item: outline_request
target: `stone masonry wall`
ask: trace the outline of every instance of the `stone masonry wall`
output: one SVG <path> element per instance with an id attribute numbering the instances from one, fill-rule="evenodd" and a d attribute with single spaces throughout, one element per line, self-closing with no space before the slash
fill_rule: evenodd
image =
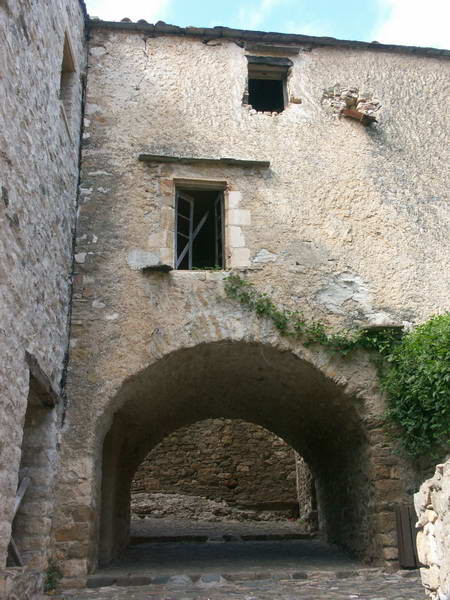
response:
<path id="1" fill-rule="evenodd" d="M 450 600 L 450 460 L 444 463 L 437 465 L 434 476 L 423 483 L 419 491 L 415 496 L 415 505 L 418 518 L 417 548 L 419 560 L 424 566 L 421 570 L 422 582 L 432 600 Z"/>
<path id="2" fill-rule="evenodd" d="M 203 421 L 176 431 L 165 439 L 151 451 L 139 468 L 133 480 L 132 491 L 141 492 L 179 493 L 189 495 L 203 496 L 213 500 L 223 500 L 241 506 L 272 505 L 275 509 L 277 504 L 292 508 L 297 501 L 294 451 L 283 440 L 259 426 L 237 420 L 216 419 Z"/>
<path id="3" fill-rule="evenodd" d="M 29 394 L 29 370 L 25 360 L 26 349 L 34 356 L 56 393 L 60 393 L 68 344 L 73 238 L 75 222 L 81 104 L 85 61 L 84 9 L 79 0 L 53 0 L 49 2 L 32 2 L 28 0 L 1 0 L 0 6 L 0 340 L 0 570 L 5 565 L 20 463 L 23 429 Z M 61 407 L 46 410 L 45 431 L 32 442 L 36 462 L 42 450 L 48 467 L 44 473 L 38 469 L 30 473 L 34 490 L 42 483 L 35 476 L 40 472 L 47 487 L 51 488 L 57 460 L 57 422 Z M 47 491 L 38 503 L 28 502 L 25 494 L 22 510 L 32 511 L 25 536 L 40 532 L 39 549 L 42 569 L 46 563 L 53 495 Z M 63 101 L 59 99 L 65 32 L 71 48 L 74 69 L 67 75 L 64 115 Z"/>

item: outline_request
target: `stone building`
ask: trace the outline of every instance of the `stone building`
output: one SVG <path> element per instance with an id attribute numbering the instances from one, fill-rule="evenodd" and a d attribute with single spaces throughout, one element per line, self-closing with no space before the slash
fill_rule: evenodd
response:
<path id="1" fill-rule="evenodd" d="M 448 283 L 443 275 L 449 271 L 447 180 L 443 170 L 446 129 L 442 122 L 449 52 L 443 51 L 214 28 L 180 28 L 163 24 L 89 21 L 89 42 L 85 42 L 85 7 L 76 0 L 57 0 L 44 12 L 26 0 L 0 2 L 0 23 L 6 51 L 1 54 L 0 117 L 1 205 L 0 305 L 1 458 L 0 559 L 5 566 L 11 532 L 24 561 L 42 571 L 50 555 L 63 567 L 66 585 L 83 585 L 87 572 L 112 559 L 127 543 L 131 481 L 149 451 L 177 429 L 210 418 L 240 419 L 263 427 L 285 440 L 308 464 L 316 481 L 320 529 L 327 538 L 366 560 L 395 566 L 397 558 L 394 507 L 411 501 L 419 475 L 395 453 L 384 426 L 384 401 L 373 366 L 364 354 L 344 359 L 281 337 L 270 323 L 251 314 L 224 294 L 224 279 L 233 268 L 280 304 L 335 327 L 417 323 L 448 307 Z M 28 477 L 32 481 L 14 518 L 16 484 Z M 82 102 L 86 49 L 89 54 L 85 107 Z M 78 168 L 78 136 L 84 115 L 80 172 Z M 70 349 L 66 380 L 70 317 Z"/>

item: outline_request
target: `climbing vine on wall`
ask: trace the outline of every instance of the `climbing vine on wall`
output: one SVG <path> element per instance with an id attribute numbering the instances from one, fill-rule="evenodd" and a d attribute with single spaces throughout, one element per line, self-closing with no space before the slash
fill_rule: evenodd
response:
<path id="1" fill-rule="evenodd" d="M 450 450 L 450 313 L 434 317 L 429 321 L 408 333 L 399 328 L 388 328 L 330 331 L 321 320 L 308 321 L 300 311 L 293 311 L 277 306 L 267 294 L 258 291 L 253 284 L 232 272 L 225 280 L 225 290 L 228 297 L 236 300 L 259 316 L 270 319 L 281 335 L 297 339 L 307 346 L 320 345 L 327 351 L 344 357 L 357 350 L 364 350 L 370 353 L 371 359 L 376 363 L 382 388 L 386 391 L 388 400 L 387 418 L 393 425 L 402 447 L 409 455 L 417 457 L 432 453 L 438 454 Z"/>

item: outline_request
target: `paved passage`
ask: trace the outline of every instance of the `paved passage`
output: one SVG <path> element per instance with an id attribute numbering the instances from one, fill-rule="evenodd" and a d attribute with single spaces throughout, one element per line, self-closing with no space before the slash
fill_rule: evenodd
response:
<path id="1" fill-rule="evenodd" d="M 129 547 L 122 557 L 110 566 L 97 572 L 99 577 L 120 577 L 128 574 L 143 576 L 184 574 L 193 575 L 212 573 L 261 572 L 331 570 L 345 570 L 358 568 L 362 564 L 349 558 L 335 547 L 315 539 L 304 540 L 227 542 L 221 538 L 207 543 L 144 543 Z"/>
<path id="2" fill-rule="evenodd" d="M 389 575 L 376 568 L 366 568 L 360 563 L 349 558 L 336 547 L 315 539 L 291 539 L 292 529 L 272 526 L 259 529 L 219 524 L 203 524 L 200 530 L 197 525 L 188 527 L 168 528 L 162 523 L 159 530 L 154 525 L 146 530 L 142 524 L 133 530 L 135 542 L 119 560 L 88 578 L 89 589 L 64 592 L 57 600 L 323 600 L 423 600 L 425 596 L 417 571 L 403 571 Z M 254 535 L 264 533 L 265 541 L 255 541 Z M 190 541 L 182 542 L 173 540 L 182 537 Z M 196 544 L 192 540 L 195 535 L 200 536 Z"/>
<path id="3" fill-rule="evenodd" d="M 348 572 L 339 574 L 318 572 L 303 579 L 273 579 L 250 580 L 239 582 L 226 581 L 221 576 L 204 575 L 195 584 L 180 576 L 171 578 L 171 581 L 163 585 L 159 584 L 125 587 L 112 586 L 93 589 L 66 591 L 57 600 L 423 600 L 425 596 L 416 572 L 385 574 L 375 570 L 369 570 L 354 574 Z"/>

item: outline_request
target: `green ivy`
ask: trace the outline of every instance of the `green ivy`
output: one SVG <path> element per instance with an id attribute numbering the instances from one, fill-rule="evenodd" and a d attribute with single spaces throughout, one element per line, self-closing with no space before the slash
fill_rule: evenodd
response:
<path id="1" fill-rule="evenodd" d="M 450 313 L 435 317 L 406 335 L 401 328 L 384 327 L 330 332 L 325 324 L 319 320 L 308 322 L 301 311 L 291 311 L 277 306 L 267 294 L 259 292 L 253 284 L 232 272 L 225 280 L 225 290 L 227 295 L 258 315 L 270 319 L 281 335 L 299 340 L 306 346 L 320 345 L 327 351 L 344 357 L 357 350 L 369 352 L 378 369 L 379 378 L 388 398 L 387 418 L 395 426 L 394 430 L 403 448 L 409 455 L 417 457 L 432 453 L 437 453 L 450 444 Z"/>
<path id="2" fill-rule="evenodd" d="M 385 355 L 389 353 L 394 345 L 399 343 L 403 334 L 402 329 L 381 328 L 377 329 L 343 330 L 336 332 L 329 332 L 325 324 L 319 320 L 308 322 L 301 311 L 290 311 L 276 306 L 267 294 L 259 292 L 249 281 L 245 280 L 235 273 L 231 273 L 225 280 L 225 290 L 228 296 L 238 301 L 261 317 L 267 318 L 271 320 L 281 335 L 297 339 L 307 346 L 315 344 L 321 345 L 330 352 L 344 356 L 358 349 L 375 352 L 381 355 Z"/>

